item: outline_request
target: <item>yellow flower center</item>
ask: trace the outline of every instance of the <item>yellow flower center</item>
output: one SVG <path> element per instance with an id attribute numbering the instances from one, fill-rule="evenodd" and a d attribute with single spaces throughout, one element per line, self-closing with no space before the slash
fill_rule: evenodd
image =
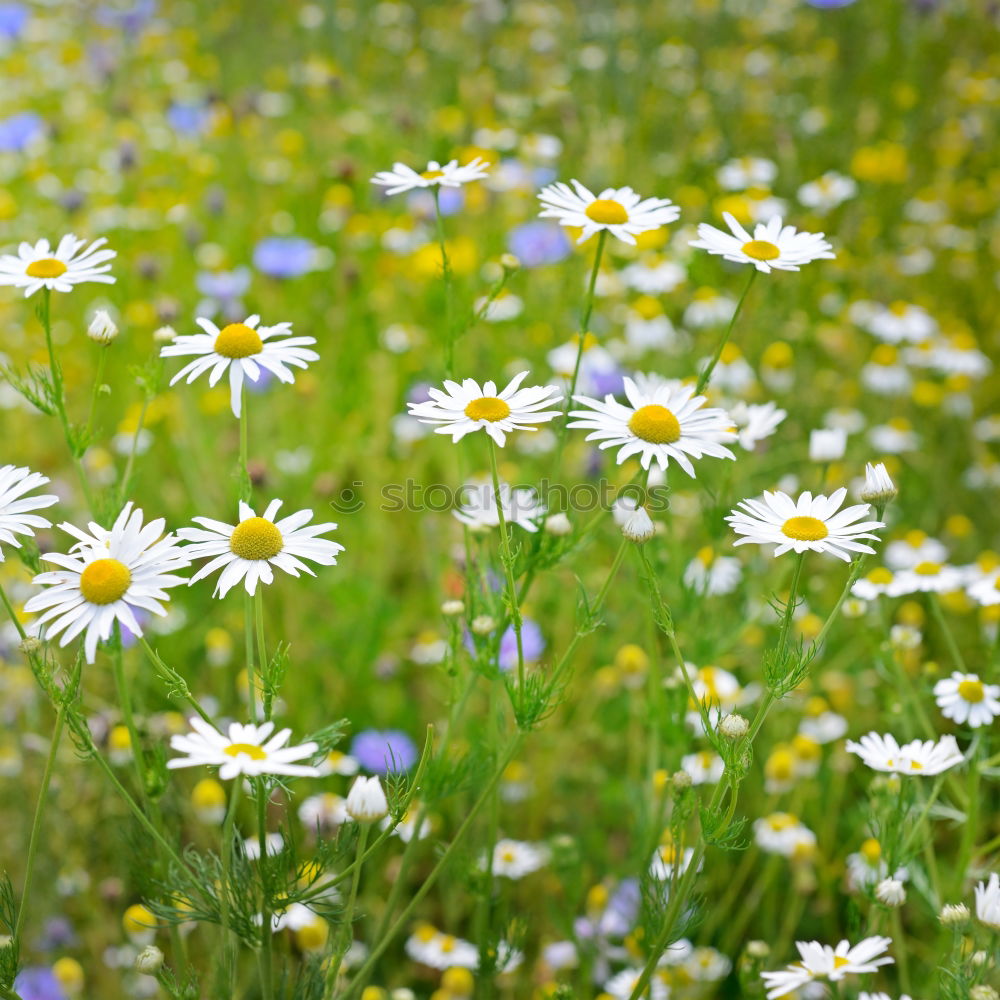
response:
<path id="1" fill-rule="evenodd" d="M 918 771 L 923 769 L 923 764 L 919 762 L 915 761 L 910 761 L 910 767 L 912 771 Z"/>
<path id="2" fill-rule="evenodd" d="M 260 353 L 263 349 L 263 344 L 258 332 L 242 323 L 233 323 L 226 326 L 222 329 L 216 339 L 214 347 L 215 353 L 228 358 L 236 359 L 243 358 Z"/>
<path id="3" fill-rule="evenodd" d="M 634 412 L 628 423 L 629 428 L 635 436 L 647 442 L 659 444 L 674 443 L 681 437 L 681 428 L 677 417 L 667 408 L 658 404 L 650 404 L 641 407 Z"/>
<path id="4" fill-rule="evenodd" d="M 961 698 L 966 701 L 972 703 L 978 703 L 983 701 L 985 696 L 984 687 L 981 681 L 977 680 L 964 680 L 958 684 L 958 692 Z"/>
<path id="5" fill-rule="evenodd" d="M 872 583 L 878 585 L 885 585 L 891 583 L 893 579 L 891 571 L 884 567 L 880 567 L 867 574 L 867 580 Z"/>
<path id="6" fill-rule="evenodd" d="M 783 534 L 793 539 L 805 541 L 817 541 L 826 538 L 829 532 L 825 524 L 817 518 L 810 516 L 795 516 L 786 520 L 782 527 Z"/>
<path id="7" fill-rule="evenodd" d="M 131 581 L 131 573 L 124 564 L 113 558 L 97 559 L 88 565 L 80 575 L 80 590 L 85 600 L 92 604 L 107 605 L 119 600 L 127 591 Z"/>
<path id="8" fill-rule="evenodd" d="M 444 172 L 441 170 L 429 170 L 421 172 L 421 177 L 426 180 L 437 180 L 444 176 Z"/>
<path id="9" fill-rule="evenodd" d="M 45 258 L 31 262 L 26 269 L 26 275 L 32 277 L 45 279 L 61 277 L 67 270 L 66 264 L 61 260 L 54 258 Z"/>
<path id="10" fill-rule="evenodd" d="M 742 247 L 743 253 L 756 260 L 767 261 L 777 259 L 780 255 L 780 248 L 773 243 L 765 240 L 755 240 L 744 243 Z"/>
<path id="11" fill-rule="evenodd" d="M 894 316 L 899 317 L 905 316 L 909 309 L 909 305 L 905 302 L 901 301 L 895 301 L 889 306 L 889 310 Z"/>
<path id="12" fill-rule="evenodd" d="M 912 529 L 905 534 L 904 538 L 907 543 L 914 547 L 919 547 L 926 541 L 928 536 L 924 531 L 917 529 Z"/>
<path id="13" fill-rule="evenodd" d="M 255 516 L 242 521 L 235 529 L 230 540 L 230 550 L 240 558 L 251 561 L 271 559 L 281 552 L 284 543 L 281 533 L 274 524 L 264 518 Z"/>
<path id="14" fill-rule="evenodd" d="M 919 575 L 924 576 L 935 576 L 940 572 L 941 568 L 940 564 L 926 561 L 918 564 L 914 567 L 914 572 Z"/>
<path id="15" fill-rule="evenodd" d="M 500 859 L 504 862 L 510 863 L 515 861 L 516 856 L 514 851 L 508 848 L 501 851 L 500 855 Z"/>
<path id="16" fill-rule="evenodd" d="M 234 743 L 226 747 L 223 752 L 229 756 L 235 758 L 241 755 L 249 756 L 252 760 L 257 761 L 265 760 L 267 756 L 266 752 L 258 745 L 243 743 Z"/>
<path id="17" fill-rule="evenodd" d="M 839 969 L 850 964 L 850 960 L 846 957 L 838 955 L 834 957 L 834 968 Z"/>
<path id="18" fill-rule="evenodd" d="M 465 415 L 473 420 L 485 420 L 491 422 L 497 422 L 510 416 L 511 410 L 509 405 L 503 400 L 497 397 L 483 397 L 471 401 L 465 408 Z"/>
<path id="19" fill-rule="evenodd" d="M 869 838 L 860 846 L 860 853 L 866 862 L 872 867 L 876 866 L 881 859 L 882 851 L 881 846 L 878 840 L 874 838 Z"/>
<path id="20" fill-rule="evenodd" d="M 619 202 L 609 199 L 596 199 L 585 208 L 586 217 L 599 224 L 606 225 L 619 225 L 628 222 L 628 212 Z"/>

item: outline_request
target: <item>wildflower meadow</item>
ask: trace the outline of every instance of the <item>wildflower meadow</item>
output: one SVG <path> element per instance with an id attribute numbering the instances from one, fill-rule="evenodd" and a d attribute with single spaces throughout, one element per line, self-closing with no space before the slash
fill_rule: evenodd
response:
<path id="1" fill-rule="evenodd" d="M 820 1000 L 998 1000 L 1000 985 L 1000 396 L 995 368 L 1000 337 L 1000 13 L 982 0 L 292 0 L 0 0 L 0 1000 Z"/>

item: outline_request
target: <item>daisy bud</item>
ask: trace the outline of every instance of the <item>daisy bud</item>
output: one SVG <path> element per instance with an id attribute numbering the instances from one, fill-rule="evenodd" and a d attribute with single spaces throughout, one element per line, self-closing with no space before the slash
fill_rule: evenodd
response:
<path id="1" fill-rule="evenodd" d="M 866 463 L 865 482 L 860 492 L 860 499 L 877 507 L 883 507 L 896 497 L 898 492 L 887 471 L 884 463 L 871 464 Z"/>
<path id="2" fill-rule="evenodd" d="M 810 435 L 809 456 L 812 461 L 823 462 L 836 461 L 843 457 L 846 449 L 847 439 L 847 433 L 841 428 L 813 430 Z"/>
<path id="3" fill-rule="evenodd" d="M 970 919 L 970 913 L 969 908 L 964 904 L 961 903 L 957 904 L 946 904 L 941 910 L 938 918 L 940 922 L 946 926 L 957 927 L 967 924 Z"/>
<path id="4" fill-rule="evenodd" d="M 109 314 L 106 310 L 96 310 L 87 331 L 89 338 L 98 343 L 105 345 L 109 344 L 118 336 L 119 330 Z"/>
<path id="5" fill-rule="evenodd" d="M 176 335 L 174 328 L 168 325 L 164 325 L 153 332 L 153 339 L 155 343 L 170 343 L 175 339 Z"/>
<path id="6" fill-rule="evenodd" d="M 749 722 L 745 717 L 734 713 L 724 717 L 719 724 L 718 730 L 723 736 L 732 741 L 735 741 L 745 736 L 749 730 Z"/>
<path id="7" fill-rule="evenodd" d="M 507 274 L 513 273 L 520 269 L 521 265 L 520 259 L 512 253 L 504 253 L 500 258 L 500 265 Z"/>
<path id="8" fill-rule="evenodd" d="M 759 959 L 766 959 L 770 954 L 770 947 L 766 942 L 759 940 L 753 940 L 748 942 L 745 948 L 746 954 L 752 958 Z"/>
<path id="9" fill-rule="evenodd" d="M 673 774 L 671 780 L 672 785 L 675 791 L 680 792 L 692 786 L 692 778 L 686 771 L 680 770 Z"/>
<path id="10" fill-rule="evenodd" d="M 655 527 L 645 508 L 640 506 L 626 518 L 622 526 L 622 533 L 625 538 L 636 543 L 643 543 L 650 539 L 655 533 Z"/>
<path id="11" fill-rule="evenodd" d="M 368 778 L 362 777 L 357 778 L 350 790 L 346 801 L 346 810 L 349 816 L 357 822 L 370 823 L 381 819 L 388 814 L 388 804 L 378 776 Z"/>
<path id="12" fill-rule="evenodd" d="M 442 614 L 450 617 L 462 615 L 465 610 L 465 606 L 463 602 L 459 600 L 450 600 L 442 603 L 441 608 Z"/>
<path id="13" fill-rule="evenodd" d="M 558 512 L 549 516 L 545 523 L 545 530 L 549 533 L 555 536 L 564 536 L 569 534 L 572 530 L 571 522 L 565 513 Z"/>
<path id="14" fill-rule="evenodd" d="M 972 988 L 969 993 L 970 1000 L 998 1000 L 1000 996 L 994 988 L 986 984 L 981 984 Z"/>
<path id="15" fill-rule="evenodd" d="M 479 635 L 489 635 L 496 627 L 496 622 L 491 616 L 481 615 L 473 619 L 471 623 L 471 628 L 474 634 Z"/>
<path id="16" fill-rule="evenodd" d="M 898 907 L 905 901 L 906 897 L 905 887 L 901 881 L 889 878 L 882 881 L 875 887 L 875 895 L 877 899 L 887 907 Z"/>
<path id="17" fill-rule="evenodd" d="M 31 656 L 35 654 L 40 650 L 42 645 L 41 641 L 37 638 L 30 636 L 21 641 L 20 646 L 21 651 L 27 656 Z"/>
<path id="18" fill-rule="evenodd" d="M 156 945 L 149 945 L 142 949 L 136 957 L 134 965 L 136 971 L 143 975 L 152 976 L 156 976 L 162 968 L 164 960 L 164 953 Z"/>

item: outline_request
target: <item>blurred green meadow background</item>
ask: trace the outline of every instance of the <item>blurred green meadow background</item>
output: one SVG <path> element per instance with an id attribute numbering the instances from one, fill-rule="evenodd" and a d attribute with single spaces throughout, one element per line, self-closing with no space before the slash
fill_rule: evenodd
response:
<path id="1" fill-rule="evenodd" d="M 776 621 L 767 599 L 788 589 L 789 564 L 733 547 L 724 516 L 741 499 L 777 487 L 825 492 L 857 482 L 866 461 L 885 461 L 900 490 L 884 539 L 919 530 L 943 541 L 954 565 L 996 565 L 999 472 L 994 359 L 998 336 L 1000 33 L 994 4 L 930 0 L 629 2 L 243 2 L 0 3 L 0 250 L 69 232 L 110 241 L 116 283 L 53 296 L 53 327 L 73 419 L 85 421 L 100 351 L 108 352 L 85 471 L 107 516 L 134 449 L 132 500 L 175 530 L 195 517 L 234 518 L 239 436 L 225 386 L 166 385 L 179 365 L 158 360 L 157 330 L 196 333 L 195 316 L 240 320 L 251 312 L 316 338 L 320 358 L 289 387 L 274 382 L 249 395 L 249 456 L 255 496 L 336 521 L 345 553 L 314 579 L 282 577 L 265 592 L 268 635 L 291 646 L 278 719 L 303 737 L 343 717 L 350 732 L 400 730 L 421 746 L 429 723 L 440 732 L 469 663 L 445 655 L 455 627 L 440 606 L 465 594 L 461 527 L 448 510 L 390 509 L 384 497 L 489 474 L 487 443 L 474 435 L 457 447 L 404 417 L 407 401 L 443 379 L 445 297 L 432 198 L 425 192 L 386 198 L 370 177 L 394 164 L 484 157 L 491 176 L 441 198 L 458 315 L 468 319 L 501 280 L 501 296 L 456 342 L 456 375 L 500 381 L 526 368 L 537 385 L 569 374 L 555 350 L 576 336 L 593 246 L 537 218 L 539 187 L 576 177 L 593 190 L 625 185 L 679 204 L 680 221 L 629 246 L 609 241 L 589 333 L 626 370 L 687 379 L 713 350 L 745 275 L 688 245 L 697 223 L 774 214 L 831 240 L 837 259 L 758 279 L 709 395 L 714 405 L 774 400 L 789 413 L 776 434 L 734 463 L 701 463 L 696 481 L 674 472 L 653 558 L 687 661 L 730 671 L 745 689 L 761 683 L 761 648 Z M 684 724 L 684 691 L 648 698 L 650 662 L 668 679 L 676 666 L 658 634 L 637 564 L 628 559 L 609 594 L 601 626 L 579 644 L 562 704 L 529 740 L 501 786 L 503 834 L 549 845 L 552 863 L 500 889 L 492 919 L 517 939 L 526 961 L 496 982 L 497 996 L 600 996 L 587 974 L 553 968 L 543 950 L 648 864 L 645 839 L 664 779 L 705 744 Z M 853 738 L 871 728 L 917 737 L 914 698 L 945 733 L 928 691 L 952 667 L 944 637 L 919 600 L 901 600 L 839 620 L 808 683 L 770 715 L 738 807 L 748 818 L 793 813 L 816 834 L 816 849 L 794 857 L 712 850 L 700 883 L 704 912 L 688 935 L 738 965 L 748 940 L 770 944 L 769 969 L 791 960 L 793 939 L 835 940 L 867 925 L 868 902 L 848 885 L 847 860 L 870 837 L 867 776 L 836 743 L 793 748 L 803 714 L 828 709 L 847 718 Z M 83 996 L 149 995 L 156 981 L 132 973 L 122 913 L 149 895 L 135 821 L 67 739 L 53 783 L 22 958 L 35 968 L 72 957 L 84 972 Z M 0 666 L 0 860 L 19 883 L 52 715 L 6 626 Z M 155 648 L 221 713 L 243 718 L 242 599 L 213 600 L 208 582 L 173 592 L 168 619 L 152 624 Z M 541 671 L 573 640 L 580 587 L 593 594 L 605 579 L 621 535 L 610 514 L 532 589 L 523 613 L 535 624 Z M 59 427 L 1 382 L 3 461 L 46 473 L 62 501 L 53 520 L 84 524 L 89 515 Z M 964 873 L 945 873 L 940 887 L 925 873 L 903 918 L 915 998 L 941 952 L 935 905 L 956 898 Z M 417 915 L 450 933 L 472 939 L 481 887 L 474 840 Z M 946 360 L 929 362 L 882 343 L 864 327 L 869 305 L 915 304 L 935 319 Z M 0 354 L 14 369 L 48 362 L 35 300 L 0 289 Z M 184 725 L 178 705 L 133 648 L 125 660 L 150 748 Z M 994 680 L 996 614 L 959 592 L 941 598 L 968 660 Z M 842 588 L 847 568 L 817 556 L 808 562 L 796 634 L 814 638 Z M 442 1000 L 462 996 L 404 953 L 400 939 L 382 957 L 371 983 Z M 119 711 L 105 661 L 84 669 L 82 700 L 98 741 L 114 757 Z M 504 478 L 528 486 L 553 476 L 552 440 L 546 431 L 516 436 L 501 455 Z M 206 849 L 219 837 L 190 799 L 195 777 L 173 775 L 160 803 L 178 837 Z M 560 481 L 625 484 L 636 472 L 570 433 Z M 682 581 L 697 553 L 739 557 L 743 579 L 734 594 L 703 597 Z M 369 943 L 399 865 L 390 849 L 363 880 L 357 940 Z M 982 785 L 976 865 L 997 867 L 996 783 Z M 474 689 L 455 738 L 455 760 L 478 747 L 488 713 L 485 683 Z M 850 428 L 845 457 L 826 463 L 809 459 L 809 432 L 828 425 Z M 435 837 L 454 830 L 473 796 L 473 777 L 435 804 Z M 673 996 L 746 996 L 734 972 L 675 984 Z M 646 294 L 623 276 L 630 266 L 676 263 L 671 289 Z M 837 204 L 804 204 L 802 188 L 831 171 L 854 183 Z M 288 822 L 306 795 L 346 792 L 350 779 L 335 774 L 294 788 Z M 106 349 L 85 336 L 94 309 L 109 309 L 121 335 Z M 30 573 L 10 551 L 0 573 L 21 605 L 30 595 Z M 626 331 L 664 317 L 672 334 L 648 349 Z M 890 625 L 921 628 L 916 646 L 890 649 Z M 958 835 L 959 814 L 934 827 L 943 852 Z M 283 951 L 291 969 L 310 949 L 290 934 Z M 411 894 L 435 856 L 429 848 L 409 873 Z M 215 938 L 196 928 L 190 953 L 209 955 Z M 66 549 L 56 529 L 37 538 L 41 552 Z M 747 158 L 770 160 L 774 173 L 761 183 Z M 816 753 L 812 774 L 780 756 Z M 723 182 L 721 168 L 741 161 L 745 178 Z M 619 946 L 641 956 L 641 927 Z M 569 507 L 575 528 L 595 516 Z"/>

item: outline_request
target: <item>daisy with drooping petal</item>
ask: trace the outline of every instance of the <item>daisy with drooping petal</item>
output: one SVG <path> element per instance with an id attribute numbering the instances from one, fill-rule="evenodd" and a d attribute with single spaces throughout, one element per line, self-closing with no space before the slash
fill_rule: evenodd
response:
<path id="1" fill-rule="evenodd" d="M 209 372 L 209 385 L 214 388 L 228 368 L 232 411 L 237 418 L 241 412 L 241 397 L 245 378 L 257 383 L 264 368 L 284 383 L 294 383 L 294 375 L 288 366 L 305 369 L 309 362 L 318 360 L 319 355 L 308 347 L 316 342 L 314 337 L 288 337 L 292 324 L 285 322 L 269 327 L 260 326 L 260 315 L 252 315 L 243 322 L 231 323 L 221 329 L 208 319 L 199 317 L 196 321 L 205 333 L 179 336 L 161 349 L 160 357 L 197 356 L 189 362 L 171 379 L 171 386 L 186 376 L 188 385 L 204 372 Z"/>
<path id="2" fill-rule="evenodd" d="M 178 537 L 189 543 L 184 550 L 190 558 L 206 558 L 210 560 L 189 580 L 192 584 L 218 570 L 222 570 L 214 594 L 221 598 L 242 579 L 248 594 L 254 595 L 259 580 L 268 585 L 273 582 L 273 566 L 297 578 L 303 572 L 315 575 L 302 559 L 326 566 L 336 565 L 336 555 L 345 549 L 342 544 L 317 537 L 337 528 L 337 524 L 331 522 L 308 525 L 313 515 L 312 509 L 301 510 L 278 521 L 274 519 L 283 501 L 273 500 L 260 517 L 247 503 L 239 503 L 239 523 L 233 526 L 204 516 L 192 519 L 202 528 L 181 528 Z"/>
<path id="3" fill-rule="evenodd" d="M 785 970 L 762 972 L 761 976 L 768 990 L 766 995 L 769 1000 L 788 994 L 817 979 L 825 979 L 835 983 L 850 974 L 857 975 L 873 972 L 880 966 L 893 963 L 893 959 L 883 954 L 892 942 L 890 938 L 877 936 L 864 939 L 852 947 L 847 940 L 843 940 L 834 948 L 816 941 L 795 943 L 801 960 L 789 966 Z"/>
<path id="4" fill-rule="evenodd" d="M 87 241 L 68 234 L 62 238 L 54 251 L 47 239 L 42 239 L 33 245 L 26 242 L 20 244 L 17 254 L 0 256 L 0 284 L 24 288 L 26 298 L 42 288 L 65 293 L 70 292 L 74 285 L 86 282 L 112 284 L 116 279 L 109 274 L 111 261 L 117 252 L 104 248 L 105 238 L 98 239 L 82 250 Z"/>
<path id="5" fill-rule="evenodd" d="M 881 521 L 861 521 L 869 512 L 869 504 L 861 504 L 839 510 L 848 490 L 842 487 L 828 497 L 804 492 L 796 501 L 781 491 L 765 491 L 761 500 L 742 500 L 726 519 L 737 534 L 743 536 L 733 544 L 775 544 L 775 556 L 791 551 L 801 553 L 809 550 L 828 553 L 848 562 L 855 552 L 871 553 L 875 551 L 860 539 L 878 539 L 870 530 L 885 527 Z"/>
<path id="6" fill-rule="evenodd" d="M 1000 714 L 1000 685 L 983 683 L 979 676 L 971 673 L 964 674 L 955 670 L 949 678 L 942 679 L 935 684 L 933 691 L 938 706 L 944 716 L 960 724 L 968 724 L 972 729 L 991 724 L 996 716 Z"/>
<path id="7" fill-rule="evenodd" d="M 320 774 L 318 767 L 294 763 L 315 754 L 318 748 L 316 743 L 310 742 L 296 746 L 287 746 L 291 733 L 291 729 L 284 729 L 273 735 L 274 722 L 266 722 L 260 725 L 231 723 L 225 735 L 199 717 L 193 716 L 188 720 L 193 732 L 188 734 L 175 734 L 170 741 L 171 748 L 187 756 L 170 759 L 166 767 L 174 769 L 205 765 L 218 767 L 220 779 L 227 780 L 243 775 L 250 777 L 265 775 L 305 776 L 316 777 Z"/>
<path id="8" fill-rule="evenodd" d="M 392 171 L 379 171 L 372 179 L 372 183 L 386 188 L 386 195 L 393 195 L 416 189 L 435 187 L 457 188 L 468 182 L 485 178 L 490 164 L 477 156 L 467 164 L 460 166 L 456 158 L 442 165 L 436 161 L 430 161 L 424 171 L 418 172 L 400 162 L 394 163 Z"/>
<path id="9" fill-rule="evenodd" d="M 51 523 L 48 519 L 30 512 L 49 507 L 58 502 L 58 496 L 48 494 L 26 497 L 25 494 L 49 482 L 48 478 L 25 467 L 7 465 L 0 468 L 0 542 L 7 543 L 19 548 L 21 544 L 15 536 L 20 535 L 34 536 L 34 528 L 51 528 Z M 0 563 L 5 557 L 0 547 Z"/>
<path id="10" fill-rule="evenodd" d="M 736 435 L 729 416 L 719 408 L 703 408 L 706 397 L 695 394 L 694 386 L 662 386 L 641 390 L 632 379 L 625 377 L 624 389 L 629 405 L 618 403 L 612 394 L 606 395 L 603 402 L 586 396 L 574 396 L 574 400 L 591 408 L 571 411 L 570 416 L 576 418 L 568 427 L 589 430 L 586 441 L 601 441 L 600 449 L 618 448 L 617 465 L 635 455 L 639 456 L 642 467 L 648 470 L 654 459 L 665 472 L 672 459 L 693 479 L 695 474 L 690 458 L 713 457 L 735 459 L 734 455 L 722 442 L 735 441 Z"/>
<path id="11" fill-rule="evenodd" d="M 676 220 L 680 213 L 679 208 L 667 199 L 653 198 L 643 199 L 629 187 L 605 189 L 596 195 L 574 178 L 571 186 L 561 182 L 547 186 L 537 195 L 543 206 L 540 217 L 557 219 L 561 225 L 581 229 L 582 233 L 577 242 L 582 243 L 599 231 L 606 230 L 621 241 L 631 245 L 636 245 L 636 235 L 655 230 Z"/>
<path id="12" fill-rule="evenodd" d="M 752 236 L 730 213 L 722 214 L 732 233 L 728 233 L 704 223 L 698 226 L 699 239 L 690 242 L 690 246 L 705 250 L 714 255 L 720 255 L 731 262 L 752 264 L 760 271 L 767 273 L 774 269 L 797 271 L 802 265 L 818 259 L 835 259 L 831 246 L 824 238 L 824 234 L 797 232 L 793 226 L 782 226 L 781 217 L 772 218 L 768 223 L 757 223 Z"/>
<path id="13" fill-rule="evenodd" d="M 943 736 L 937 742 L 914 740 L 901 746 L 891 734 L 880 734 L 871 731 L 857 742 L 850 740 L 846 742 L 846 750 L 859 756 L 865 765 L 876 771 L 921 776 L 935 776 L 963 762 L 964 758 L 954 737 L 950 735 Z"/>
<path id="14" fill-rule="evenodd" d="M 435 428 L 435 433 L 450 434 L 454 443 L 473 431 L 484 430 L 497 445 L 504 447 L 506 434 L 516 430 L 537 430 L 532 424 L 545 423 L 560 415 L 559 411 L 544 409 L 561 401 L 562 397 L 557 387 L 549 385 L 519 388 L 529 372 L 525 371 L 515 376 L 499 394 L 496 383 L 490 380 L 481 385 L 473 379 L 465 379 L 461 384 L 445 379 L 444 390 L 429 388 L 430 401 L 408 404 L 410 414 L 422 422 L 442 425 Z"/>
<path id="15" fill-rule="evenodd" d="M 143 512 L 128 502 L 109 530 L 91 521 L 88 533 L 68 523 L 60 524 L 61 529 L 78 539 L 68 554 L 46 553 L 40 558 L 61 568 L 37 574 L 33 582 L 47 588 L 26 603 L 25 611 L 43 613 L 29 628 L 31 634 L 45 638 L 53 638 L 62 633 L 60 645 L 65 646 L 85 630 L 84 646 L 87 663 L 94 663 L 97 643 L 108 639 L 116 621 L 138 637 L 144 634 L 135 610 L 165 617 L 166 611 L 160 602 L 167 600 L 166 589 L 186 582 L 174 572 L 190 565 L 190 560 L 172 533 L 164 535 L 165 521 L 161 517 L 143 526 Z"/>

